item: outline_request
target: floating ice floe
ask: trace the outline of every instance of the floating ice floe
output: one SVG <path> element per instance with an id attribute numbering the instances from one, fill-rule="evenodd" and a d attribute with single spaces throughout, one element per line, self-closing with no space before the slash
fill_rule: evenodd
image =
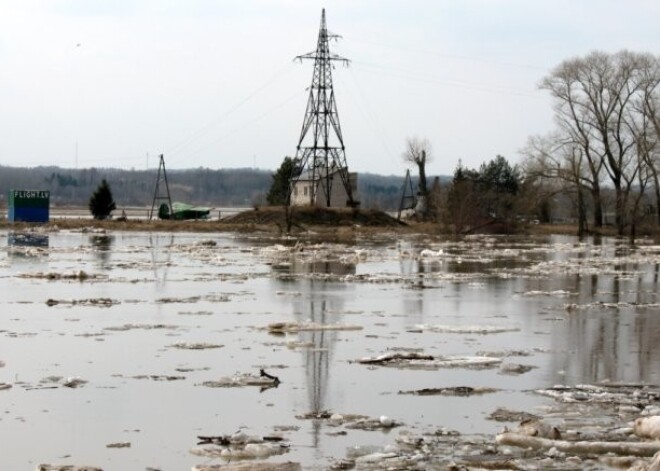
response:
<path id="1" fill-rule="evenodd" d="M 136 375 L 131 377 L 133 379 L 146 379 L 156 381 L 172 381 L 185 380 L 186 378 L 185 376 L 171 375 Z"/>
<path id="2" fill-rule="evenodd" d="M 512 357 L 524 357 L 531 356 L 532 352 L 528 350 L 499 350 L 497 351 L 479 351 L 475 354 L 478 356 L 495 357 L 499 358 Z"/>
<path id="3" fill-rule="evenodd" d="M 643 438 L 648 438 L 656 440 L 660 439 L 660 416 L 657 415 L 653 416 L 643 417 L 637 418 L 634 422 L 633 427 L 633 431 L 636 436 Z"/>
<path id="4" fill-rule="evenodd" d="M 233 435 L 209 436 L 198 436 L 200 441 L 197 446 L 191 449 L 190 453 L 194 455 L 212 458 L 221 458 L 228 461 L 241 460 L 263 459 L 271 456 L 280 455 L 288 452 L 291 446 L 284 441 L 283 437 L 277 435 L 264 437 L 252 436 L 242 433 L 238 433 Z"/>
<path id="5" fill-rule="evenodd" d="M 600 302 L 591 302 L 593 303 L 575 304 L 567 304 L 562 307 L 569 312 L 592 309 L 618 309 L 625 308 L 648 309 L 660 309 L 660 303 L 638 303 L 620 302 L 616 303 Z"/>
<path id="6" fill-rule="evenodd" d="M 283 462 L 261 461 L 259 462 L 240 462 L 223 464 L 201 465 L 197 465 L 193 466 L 192 471 L 302 471 L 301 463 L 293 462 Z"/>
<path id="7" fill-rule="evenodd" d="M 425 249 L 420 252 L 420 257 L 425 258 L 435 258 L 442 257 L 444 254 L 444 250 L 441 248 L 436 251 L 429 249 Z"/>
<path id="8" fill-rule="evenodd" d="M 202 386 L 216 388 L 222 388 L 243 387 L 254 386 L 262 388 L 266 388 L 277 387 L 280 383 L 279 378 L 270 375 L 261 370 L 260 375 L 248 374 L 237 374 L 233 376 L 219 378 L 221 379 L 206 381 L 199 384 Z"/>
<path id="9" fill-rule="evenodd" d="M 576 296 L 578 293 L 563 290 L 545 291 L 535 290 L 531 290 L 523 293 L 523 296 L 532 297 L 538 296 L 559 297 L 565 297 Z"/>
<path id="10" fill-rule="evenodd" d="M 487 418 L 494 421 L 501 422 L 521 422 L 526 420 L 535 419 L 539 419 L 539 416 L 534 414 L 523 411 L 515 411 L 500 407 L 491 413 Z"/>
<path id="11" fill-rule="evenodd" d="M 423 396 L 433 396 L 437 395 L 444 396 L 452 396 L 465 397 L 493 393 L 499 391 L 498 389 L 486 387 L 479 387 L 460 386 L 456 387 L 425 388 L 424 389 L 405 391 L 399 391 L 399 394 L 405 394 Z"/>
<path id="12" fill-rule="evenodd" d="M 374 357 L 367 357 L 356 360 L 355 362 L 360 364 L 391 367 L 409 369 L 429 369 L 452 368 L 491 368 L 501 364 L 502 360 L 500 358 L 473 356 L 433 356 L 415 352 L 393 352 Z"/>
<path id="13" fill-rule="evenodd" d="M 615 384 L 609 385 L 602 384 L 600 385 L 581 385 L 571 386 L 557 385 L 550 388 L 535 390 L 534 392 L 541 395 L 552 398 L 563 403 L 592 403 L 601 404 L 634 405 L 638 407 L 643 404 L 657 403 L 660 399 L 660 389 L 652 386 L 640 385 Z"/>
<path id="14" fill-rule="evenodd" d="M 201 342 L 181 342 L 170 345 L 170 347 L 179 349 L 190 350 L 195 350 L 214 349 L 223 348 L 225 345 L 209 343 Z"/>
<path id="15" fill-rule="evenodd" d="M 120 332 L 134 330 L 175 330 L 179 329 L 179 326 L 162 324 L 126 324 L 119 326 L 113 326 L 105 327 L 104 330 L 109 331 L 113 331 Z"/>
<path id="16" fill-rule="evenodd" d="M 36 466 L 36 471 L 103 471 L 103 469 L 98 467 L 91 466 L 69 465 L 40 464 Z"/>
<path id="17" fill-rule="evenodd" d="M 281 296 L 295 297 L 299 297 L 303 295 L 302 294 L 301 292 L 293 291 L 276 291 L 276 295 Z"/>
<path id="18" fill-rule="evenodd" d="M 365 415 L 357 414 L 345 414 L 333 413 L 329 411 L 318 411 L 297 415 L 296 418 L 302 420 L 323 420 L 329 426 L 334 427 L 338 427 L 342 426 L 348 429 L 352 429 L 368 431 L 385 430 L 389 430 L 403 425 L 403 423 L 397 421 L 387 416 L 383 415 L 377 418 L 373 418 Z"/>
<path id="19" fill-rule="evenodd" d="M 426 331 L 436 333 L 474 334 L 491 334 L 520 331 L 520 329 L 516 327 L 486 326 L 488 325 L 481 326 L 479 325 L 439 325 L 417 324 L 413 328 L 420 331 Z"/>

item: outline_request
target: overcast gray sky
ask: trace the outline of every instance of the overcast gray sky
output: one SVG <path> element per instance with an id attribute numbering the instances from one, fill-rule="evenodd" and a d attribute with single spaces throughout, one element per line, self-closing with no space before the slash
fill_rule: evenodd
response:
<path id="1" fill-rule="evenodd" d="M 500 153 L 516 163 L 528 135 L 547 132 L 553 127 L 551 103 L 546 93 L 537 89 L 540 79 L 562 60 L 597 49 L 612 52 L 624 49 L 657 54 L 660 43 L 660 1 L 651 0 L 301 0 L 0 0 L 0 165 L 35 166 L 152 168 L 157 165 L 157 154 L 164 153 L 168 168 L 201 167 L 219 168 L 254 167 L 276 169 L 285 155 L 294 155 L 311 82 L 312 62 L 293 63 L 294 56 L 315 50 L 321 11 L 325 6 L 329 30 L 344 37 L 331 45 L 333 51 L 352 60 L 350 67 L 337 66 L 333 76 L 349 166 L 352 170 L 401 175 L 406 170 L 401 155 L 407 136 L 426 137 L 433 145 L 434 160 L 429 167 L 429 174 L 451 174 L 459 161 L 474 167 Z"/>

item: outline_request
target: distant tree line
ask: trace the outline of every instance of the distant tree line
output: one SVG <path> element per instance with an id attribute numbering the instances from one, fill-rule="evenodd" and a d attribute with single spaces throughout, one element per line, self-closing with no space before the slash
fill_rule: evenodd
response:
<path id="1" fill-rule="evenodd" d="M 0 166 L 0 201 L 5 200 L 9 189 L 36 189 L 51 190 L 51 204 L 62 206 L 87 206 L 90 197 L 105 178 L 112 189 L 117 206 L 149 206 L 152 202 L 157 174 L 157 170 L 128 170 L 109 168 L 68 169 L 56 167 L 45 167 L 25 168 Z M 230 169 L 214 170 L 206 168 L 167 171 L 172 199 L 193 204 L 213 206 L 249 206 L 267 190 L 270 184 L 270 172 L 265 170 L 243 169 Z"/>
<path id="2" fill-rule="evenodd" d="M 105 178 L 112 191 L 117 208 L 129 206 L 151 206 L 157 174 L 156 170 L 128 170 L 108 168 L 69 169 L 57 167 L 42 167 L 28 168 L 0 166 L 0 206 L 5 206 L 9 189 L 32 189 L 51 190 L 51 205 L 87 207 L 91 196 Z M 182 170 L 168 170 L 168 179 L 173 201 L 213 207 L 249 207 L 267 203 L 266 198 L 273 182 L 273 172 L 253 169 L 220 169 L 197 168 Z M 358 183 L 358 192 L 362 207 L 393 211 L 398 209 L 403 176 L 387 176 L 365 173 L 360 173 Z"/>

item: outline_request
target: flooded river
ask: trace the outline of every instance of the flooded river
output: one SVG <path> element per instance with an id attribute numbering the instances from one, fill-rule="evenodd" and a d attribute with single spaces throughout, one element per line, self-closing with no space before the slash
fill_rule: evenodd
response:
<path id="1" fill-rule="evenodd" d="M 287 445 L 274 460 L 300 462 L 304 469 L 324 469 L 351 453 L 351 446 L 389 446 L 401 431 L 454 430 L 464 435 L 494 436 L 504 425 L 488 418 L 498 407 L 535 412 L 552 401 L 532 391 L 558 384 L 617 382 L 658 384 L 660 372 L 660 246 L 642 242 L 633 248 L 615 239 L 578 239 L 571 237 L 473 237 L 458 241 L 409 236 L 358 237 L 349 243 L 278 239 L 258 235 L 64 232 L 27 236 L 0 232 L 0 405 L 0 470 L 31 470 L 40 463 L 92 465 L 108 470 L 187 470 L 196 465 L 224 463 L 224 459 L 200 453 L 198 436 L 249 435 L 283 438 Z M 382 423 L 402 423 L 401 427 L 374 430 L 346 427 L 341 418 L 347 414 L 362 414 Z M 468 395 L 400 393 L 456 387 L 492 388 L 488 394 Z M 359 360 L 397 354 L 427 356 L 434 361 L 387 364 Z M 272 386 L 240 379 L 259 378 L 260 370 L 280 380 Z M 296 418 L 309 413 L 324 416 L 327 420 Z M 271 325 L 285 322 L 289 333 Z"/>

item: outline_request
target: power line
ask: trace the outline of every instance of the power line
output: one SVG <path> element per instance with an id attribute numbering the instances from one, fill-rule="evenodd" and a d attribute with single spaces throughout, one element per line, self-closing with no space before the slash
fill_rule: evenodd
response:
<path id="1" fill-rule="evenodd" d="M 480 57 L 463 55 L 457 54 L 445 53 L 403 45 L 398 45 L 381 43 L 370 40 L 365 40 L 353 38 L 348 38 L 347 41 L 367 44 L 390 49 L 396 49 L 405 51 L 437 56 L 438 57 L 474 62 L 487 63 L 501 66 L 540 70 L 545 71 L 550 71 L 549 67 L 537 65 L 518 63 L 506 61 L 501 61 Z"/>
<path id="2" fill-rule="evenodd" d="M 452 87 L 484 92 L 516 96 L 521 96 L 533 98 L 542 98 L 540 92 L 528 90 L 520 90 L 509 88 L 500 87 L 455 79 L 443 78 L 431 75 L 417 75 L 411 74 L 409 70 L 404 70 L 393 67 L 357 61 L 353 62 L 359 66 L 362 66 L 365 71 L 370 72 L 370 69 L 378 70 L 378 75 L 422 82 L 443 84 Z M 395 73 L 386 73 L 390 71 Z"/>
<path id="3" fill-rule="evenodd" d="M 190 156 L 194 156 L 203 151 L 203 150 L 224 140 L 229 136 L 233 136 L 266 117 L 275 111 L 281 108 L 300 95 L 299 91 L 296 92 L 259 115 L 245 122 L 240 125 L 229 130 L 225 133 L 207 144 L 202 145 L 191 151 L 186 155 Z"/>
<path id="4" fill-rule="evenodd" d="M 270 78 L 255 89 L 221 115 L 194 131 L 185 138 L 172 146 L 165 152 L 168 154 L 174 154 L 181 153 L 182 150 L 196 140 L 200 138 L 211 130 L 215 126 L 222 122 L 261 92 L 286 73 L 293 70 L 292 64 L 287 61 L 287 64 L 276 71 Z M 171 159 L 170 166 L 172 161 Z"/>
<path id="5" fill-rule="evenodd" d="M 376 139 L 380 144 L 385 152 L 391 157 L 395 157 L 386 141 L 384 134 L 375 114 L 366 97 L 352 70 L 349 69 L 349 74 L 352 80 L 354 86 L 357 93 L 357 97 L 351 96 L 352 100 L 357 106 L 358 109 L 367 122 L 371 125 L 371 129 Z M 344 90 L 350 94 L 349 88 L 345 86 Z M 344 81 L 340 78 L 342 82 Z"/>

